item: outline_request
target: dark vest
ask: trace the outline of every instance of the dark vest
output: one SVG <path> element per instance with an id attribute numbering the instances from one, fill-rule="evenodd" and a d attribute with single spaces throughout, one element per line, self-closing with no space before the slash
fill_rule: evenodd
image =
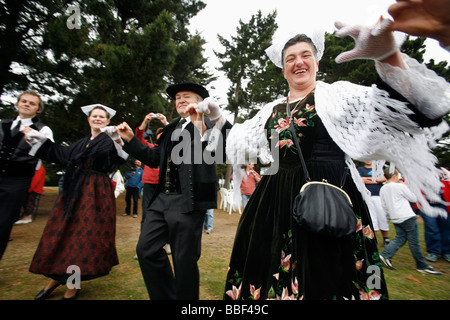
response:
<path id="1" fill-rule="evenodd" d="M 182 163 L 169 168 L 170 161 L 167 161 L 170 154 L 174 146 L 179 143 L 169 141 L 175 126 L 170 124 L 164 128 L 163 133 L 160 138 L 160 147 L 164 149 L 162 159 L 160 163 L 160 176 L 155 197 L 159 192 L 166 193 L 167 186 L 172 186 L 171 190 L 182 195 L 176 198 L 170 205 L 170 209 L 186 212 L 196 210 L 204 210 L 217 207 L 216 172 L 215 164 L 194 164 L 194 145 L 193 140 L 187 143 L 188 148 L 191 148 L 191 160 L 189 164 Z M 189 137 L 194 138 L 194 125 L 191 123 L 186 126 L 185 130 L 189 133 Z M 210 128 L 214 125 L 205 119 L 207 127 Z M 207 142 L 203 142 L 201 150 L 203 152 Z M 167 174 L 167 169 L 171 170 L 171 174 Z M 176 124 L 177 120 L 173 122 Z"/>
<path id="2" fill-rule="evenodd" d="M 38 160 L 38 159 L 27 154 L 31 148 L 29 144 L 24 140 L 24 135 L 20 132 L 13 137 L 11 135 L 11 128 L 13 119 L 6 119 L 1 121 L 0 126 L 0 176 L 24 176 L 33 177 Z M 38 131 L 42 129 L 45 125 L 38 120 L 38 118 L 33 118 L 32 120 L 33 124 L 29 126 Z"/>
<path id="3" fill-rule="evenodd" d="M 141 161 L 149 167 L 160 167 L 160 175 L 157 189 L 149 205 L 150 207 L 156 201 L 160 194 L 165 193 L 171 196 L 170 210 L 175 210 L 181 212 L 186 212 L 216 208 L 217 204 L 216 171 L 215 163 L 206 163 L 202 157 L 202 163 L 196 164 L 192 157 L 190 163 L 181 163 L 171 168 L 171 172 L 168 175 L 168 158 L 172 153 L 174 147 L 171 141 L 171 136 L 180 118 L 178 118 L 164 128 L 163 132 L 154 148 L 150 148 L 139 141 L 136 137 L 125 143 L 123 149 L 128 153 Z M 227 129 L 231 129 L 232 125 L 227 121 L 222 129 L 223 141 L 223 149 L 225 149 L 226 133 Z M 185 148 L 191 150 L 190 154 L 193 158 L 196 151 L 194 141 L 187 140 L 186 142 L 189 147 Z M 190 131 L 190 137 L 194 137 L 194 127 L 191 123 L 186 126 L 185 130 Z M 201 152 L 204 152 L 207 142 L 205 141 L 201 143 Z M 206 128 L 211 128 L 214 124 L 209 124 L 205 117 Z M 164 202 L 162 207 L 168 207 Z M 166 182 L 166 178 L 172 180 Z"/>

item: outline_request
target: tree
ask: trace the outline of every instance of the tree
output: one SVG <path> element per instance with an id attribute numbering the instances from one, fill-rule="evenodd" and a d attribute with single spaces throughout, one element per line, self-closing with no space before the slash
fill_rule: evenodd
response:
<path id="1" fill-rule="evenodd" d="M 275 20 L 277 14 L 275 10 L 265 18 L 259 10 L 258 13 L 250 18 L 249 22 L 245 23 L 240 19 L 239 25 L 236 29 L 236 36 L 231 36 L 231 41 L 226 39 L 218 34 L 218 38 L 225 50 L 223 53 L 215 51 L 215 53 L 222 65 L 217 69 L 223 71 L 232 84 L 228 92 L 228 104 L 226 108 L 234 114 L 235 122 L 239 122 L 248 115 L 249 108 L 254 100 L 260 97 L 261 93 L 256 86 L 250 86 L 248 91 L 247 89 L 248 83 L 255 84 L 256 74 L 260 74 L 265 72 L 268 64 L 263 50 L 269 46 L 273 35 L 277 27 Z"/>
<path id="2" fill-rule="evenodd" d="M 204 40 L 197 34 L 191 35 L 187 28 L 190 19 L 206 6 L 202 1 L 194 0 L 153 1 L 143 0 L 68 1 L 56 0 L 0 1 L 0 70 L 2 74 L 0 85 L 0 94 L 12 96 L 25 89 L 35 89 L 46 98 L 46 109 L 41 119 L 52 128 L 57 143 L 71 143 L 86 135 L 88 128 L 85 115 L 81 113 L 80 106 L 99 102 L 118 110 L 113 122 L 127 121 L 132 127 L 137 126 L 149 111 L 168 113 L 169 121 L 175 114 L 173 104 L 169 103 L 165 95 L 165 88 L 170 83 L 182 80 L 207 81 L 213 77 L 204 68 L 203 48 Z M 12 106 L 0 104 L 0 118 L 8 117 L 16 113 Z"/>
<path id="3" fill-rule="evenodd" d="M 6 90 L 16 89 L 21 90 L 25 89 L 28 85 L 28 80 L 25 74 L 19 73 L 12 70 L 14 63 L 26 65 L 37 56 L 31 52 L 30 48 L 35 48 L 38 44 L 42 26 L 46 24 L 52 17 L 48 13 L 46 9 L 53 6 L 52 1 L 42 1 L 6 0 L 0 2 L 0 72 L 2 76 L 0 79 L 0 96 Z"/>
<path id="4" fill-rule="evenodd" d="M 234 114 L 234 118 L 235 124 L 250 116 L 251 108 L 255 99 L 261 100 L 261 92 L 256 85 L 256 75 L 265 73 L 268 63 L 263 50 L 270 45 L 273 34 L 277 27 L 275 20 L 277 14 L 275 10 L 265 18 L 259 10 L 258 13 L 250 18 L 249 23 L 244 23 L 241 19 L 236 30 L 237 35 L 231 37 L 231 41 L 226 39 L 218 34 L 218 38 L 225 50 L 223 53 L 214 51 L 222 65 L 217 69 L 223 71 L 232 84 L 228 92 L 228 104 L 226 108 Z M 229 164 L 226 170 L 224 187 L 229 189 L 230 177 L 232 168 Z M 219 171 L 224 171 L 224 165 L 219 166 Z"/>
<path id="5" fill-rule="evenodd" d="M 138 0 L 134 1 L 114 0 L 100 1 L 90 0 L 81 2 L 48 0 L 44 1 L 5 1 L 0 4 L 0 13 L 6 17 L 5 30 L 11 30 L 14 24 L 24 25 L 22 33 L 11 36 L 19 49 L 9 55 L 9 65 L 19 65 L 22 71 L 10 71 L 2 89 L 8 93 L 32 87 L 49 98 L 43 120 L 54 129 L 56 141 L 71 143 L 86 134 L 87 125 L 84 116 L 79 110 L 80 106 L 93 103 L 102 103 L 118 110 L 115 121 L 127 121 L 133 126 L 138 124 L 149 111 L 166 112 L 168 105 L 164 92 L 167 83 L 181 79 L 211 78 L 203 66 L 206 60 L 202 55 L 204 40 L 198 35 L 191 35 L 187 28 L 190 19 L 206 6 L 203 2 L 194 0 L 156 1 Z M 78 13 L 80 22 L 79 28 L 68 29 L 69 20 Z M 70 131 L 67 125 L 60 125 L 60 119 L 70 119 Z M 8 107 L 4 106 L 0 111 L 2 116 L 8 112 Z M 15 79 L 19 77 L 23 83 L 20 87 Z M 18 12 L 13 17 L 12 12 Z"/>

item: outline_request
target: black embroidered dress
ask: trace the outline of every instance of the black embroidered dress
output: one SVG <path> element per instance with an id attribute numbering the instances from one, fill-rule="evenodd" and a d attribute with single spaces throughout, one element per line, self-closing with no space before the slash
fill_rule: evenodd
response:
<path id="1" fill-rule="evenodd" d="M 116 206 L 113 186 L 109 174 L 115 171 L 118 165 L 126 161 L 119 157 L 112 141 L 106 134 L 102 133 L 92 140 L 88 137 L 82 139 L 68 147 L 62 147 L 54 144 L 49 141 L 45 142 L 38 151 L 36 156 L 51 162 L 59 163 L 66 167 L 63 191 L 59 196 L 51 213 L 30 267 L 31 272 L 44 275 L 60 281 L 65 281 L 73 271 L 67 274 L 68 267 L 74 265 L 80 268 L 81 280 L 88 280 L 108 274 L 113 266 L 119 263 L 115 246 L 116 216 Z"/>
<path id="2" fill-rule="evenodd" d="M 243 213 L 238 226 L 228 271 L 224 299 L 379 299 L 387 298 L 387 291 L 371 221 L 367 208 L 349 173 L 343 188 L 350 195 L 358 222 L 357 233 L 340 239 L 323 236 L 299 229 L 292 217 L 292 203 L 305 179 L 289 128 L 289 122 L 286 112 L 286 102 L 274 107 L 273 113 L 265 125 L 268 133 L 272 128 L 279 133 L 280 163 L 277 174 L 264 176 L 249 201 Z M 326 179 L 331 183 L 339 185 L 346 166 L 344 154 L 331 138 L 315 111 L 313 92 L 303 99 L 291 104 L 295 127 L 306 163 L 312 180 Z"/>

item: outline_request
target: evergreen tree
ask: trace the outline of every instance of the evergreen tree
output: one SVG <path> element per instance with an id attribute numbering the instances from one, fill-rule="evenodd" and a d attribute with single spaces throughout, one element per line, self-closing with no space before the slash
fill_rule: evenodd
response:
<path id="1" fill-rule="evenodd" d="M 249 23 L 244 23 L 241 19 L 236 30 L 236 36 L 232 36 L 230 41 L 218 34 L 219 41 L 225 49 L 223 53 L 215 52 L 215 53 L 222 65 L 217 69 L 224 72 L 232 84 L 228 92 L 228 104 L 226 108 L 234 114 L 235 122 L 239 122 L 249 116 L 252 107 L 256 103 L 262 102 L 273 94 L 273 91 L 277 89 L 272 86 L 268 87 L 269 91 L 261 90 L 259 86 L 262 85 L 260 75 L 264 76 L 269 65 L 268 60 L 264 53 L 264 49 L 270 45 L 272 36 L 277 27 L 275 20 L 277 14 L 275 10 L 265 18 L 259 10 L 258 13 L 250 18 Z M 260 98 L 263 91 L 267 98 Z"/>
<path id="2" fill-rule="evenodd" d="M 115 108 L 117 112 L 114 122 L 127 121 L 132 126 L 137 126 L 148 112 L 166 112 L 169 104 L 164 91 L 168 84 L 181 79 L 206 81 L 212 77 L 203 66 L 206 60 L 202 55 L 204 40 L 198 35 L 191 35 L 187 28 L 190 19 L 206 6 L 203 2 L 195 0 L 154 1 L 142 0 L 129 1 L 121 0 L 110 0 L 102 1 L 88 0 L 83 2 L 50 0 L 40 1 L 0 1 L 0 12 L 2 19 L 0 31 L 9 36 L 7 42 L 17 44 L 15 52 L 2 44 L 0 48 L 0 55 L 10 57 L 8 61 L 2 59 L 2 67 L 10 68 L 3 78 L 4 82 L 0 92 L 12 95 L 27 88 L 33 88 L 49 98 L 43 120 L 53 129 L 56 141 L 70 143 L 85 135 L 88 129 L 85 117 L 80 111 L 79 107 L 86 104 L 101 103 Z M 14 111 L 11 106 L 0 106 L 0 116 L 4 117 Z M 20 67 L 20 71 L 11 70 L 11 65 Z M 20 32 L 12 33 L 15 25 Z"/>
<path id="3" fill-rule="evenodd" d="M 271 75 L 265 72 L 270 65 L 264 53 L 264 49 L 270 45 L 273 34 L 277 27 L 275 20 L 277 14 L 275 10 L 265 18 L 259 10 L 256 15 L 253 15 L 247 24 L 240 20 L 239 25 L 236 29 L 236 36 L 231 36 L 231 40 L 226 39 L 218 34 L 218 39 L 225 49 L 223 53 L 214 51 L 222 65 L 217 69 L 223 71 L 232 84 L 228 92 L 228 104 L 226 109 L 232 112 L 234 116 L 234 122 L 238 123 L 251 116 L 252 108 L 254 107 L 254 103 L 265 102 L 260 100 L 268 99 L 267 92 L 270 98 L 272 92 L 276 93 L 277 87 L 269 86 L 261 91 L 259 85 L 264 85 L 257 76 L 265 76 L 265 80 L 271 81 Z M 231 165 L 222 164 L 217 166 L 220 173 L 225 172 L 225 182 L 224 187 L 229 189 L 230 179 L 232 169 Z M 262 98 L 262 92 L 266 92 L 266 96 Z"/>
<path id="4" fill-rule="evenodd" d="M 182 80 L 207 81 L 213 77 L 204 68 L 203 46 L 205 42 L 198 34 L 191 35 L 187 28 L 190 19 L 206 6 L 201 0 L 153 0 L 103 0 L 70 1 L 56 0 L 5 0 L 0 2 L 0 95 L 16 97 L 18 93 L 26 89 L 36 89 L 46 99 L 46 107 L 41 119 L 53 129 L 56 143 L 69 144 L 86 135 L 89 129 L 85 116 L 79 106 L 96 103 L 101 103 L 118 110 L 112 124 L 126 121 L 133 127 L 137 127 L 148 112 L 164 112 L 170 121 L 177 114 L 165 94 L 166 85 Z M 10 117 L 16 114 L 14 107 L 0 104 L 0 118 Z M 52 175 L 52 169 L 48 168 L 47 172 Z"/>

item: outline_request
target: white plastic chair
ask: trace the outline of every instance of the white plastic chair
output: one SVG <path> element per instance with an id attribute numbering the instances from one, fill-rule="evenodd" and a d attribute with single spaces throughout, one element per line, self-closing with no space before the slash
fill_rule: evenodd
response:
<path id="1" fill-rule="evenodd" d="M 229 207 L 229 213 L 231 216 L 231 212 L 236 210 L 234 210 L 236 206 L 235 207 L 233 197 L 234 195 L 233 190 L 228 190 L 227 195 L 227 199 Z M 239 206 L 238 210 L 239 214 L 242 214 L 241 210 L 241 206 Z"/>
<path id="2" fill-rule="evenodd" d="M 228 194 L 228 190 L 225 188 L 220 188 L 219 192 L 221 197 L 221 200 L 219 206 L 220 209 L 226 210 L 228 203 L 228 198 L 227 200 Z"/>

